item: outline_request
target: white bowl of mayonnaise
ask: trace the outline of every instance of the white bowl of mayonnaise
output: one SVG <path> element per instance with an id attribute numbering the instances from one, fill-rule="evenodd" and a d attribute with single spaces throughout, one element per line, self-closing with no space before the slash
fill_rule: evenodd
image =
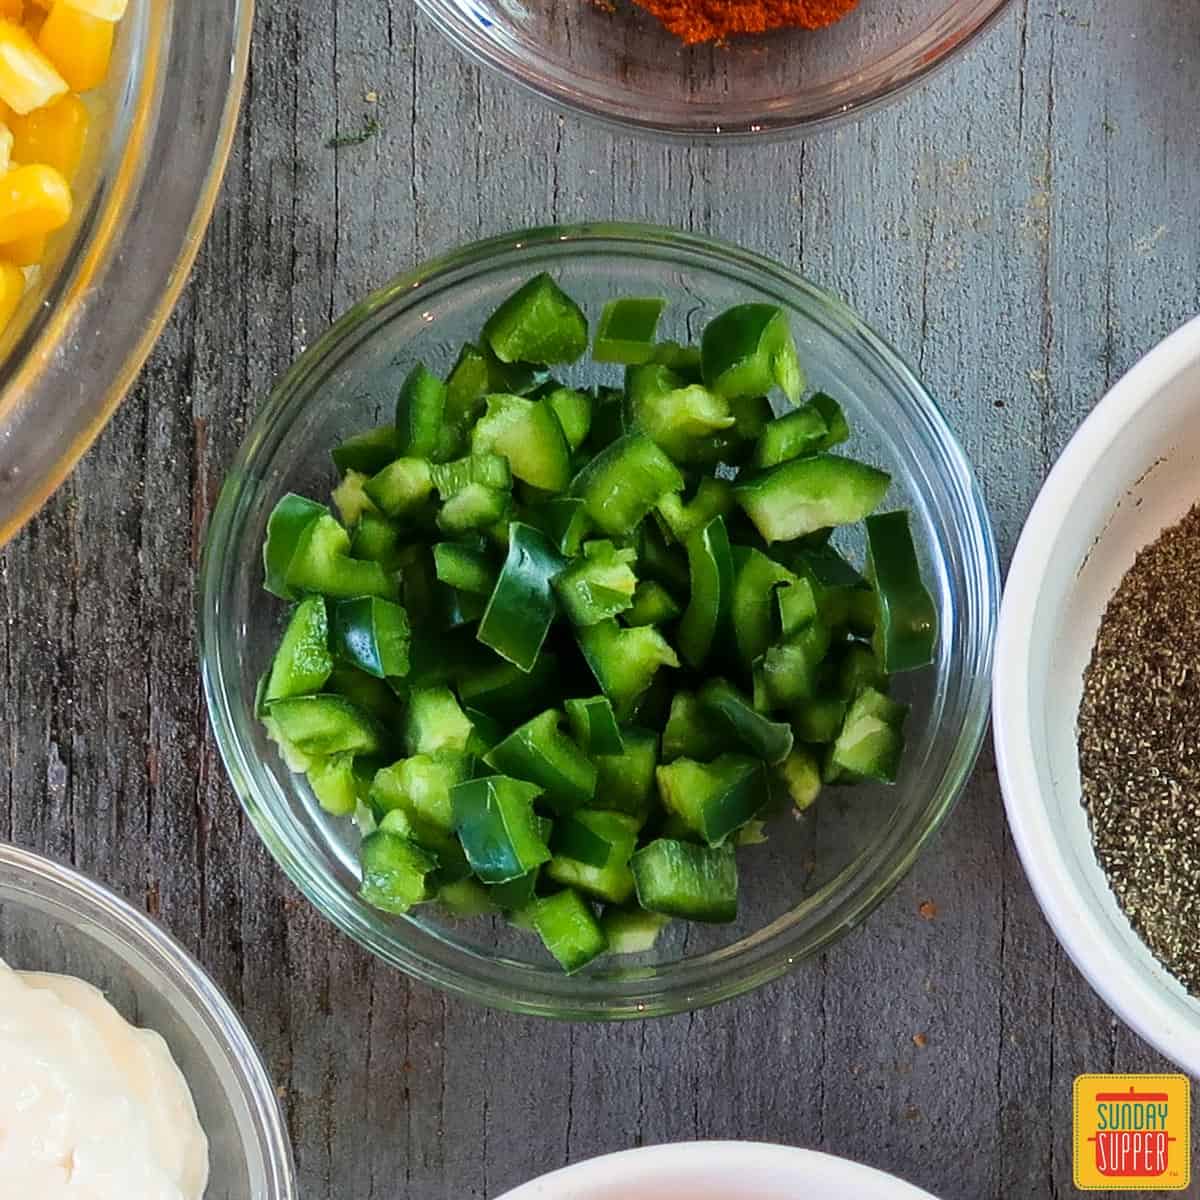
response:
<path id="1" fill-rule="evenodd" d="M 239 1018 L 200 966 L 151 920 L 94 882 L 41 856 L 0 845 L 0 1197 L 65 1200 L 295 1200 L 297 1192 L 289 1143 L 271 1079 Z"/>

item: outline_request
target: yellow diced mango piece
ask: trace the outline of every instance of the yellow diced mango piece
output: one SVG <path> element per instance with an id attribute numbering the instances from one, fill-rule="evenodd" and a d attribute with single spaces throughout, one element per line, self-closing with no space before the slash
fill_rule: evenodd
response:
<path id="1" fill-rule="evenodd" d="M 17 113 L 25 114 L 45 105 L 67 92 L 68 84 L 52 63 L 22 27 L 10 21 L 0 19 L 0 99 Z"/>
<path id="2" fill-rule="evenodd" d="M 7 172 L 12 164 L 12 151 L 14 143 L 14 136 L 6 124 L 0 122 L 0 176 Z"/>
<path id="3" fill-rule="evenodd" d="M 70 188 L 64 177 L 53 168 L 40 163 L 15 168 L 0 178 L 0 245 L 37 235 L 50 233 L 66 224 L 71 215 L 72 201 Z"/>
<path id="4" fill-rule="evenodd" d="M 99 85 L 107 76 L 112 50 L 115 27 L 112 22 L 101 19 L 72 6 L 63 0 L 58 0 L 47 17 L 38 36 L 37 45 L 75 91 L 87 91 Z"/>
<path id="5" fill-rule="evenodd" d="M 20 303 L 25 291 L 25 275 L 21 268 L 14 263 L 0 261 L 0 331 L 9 324 Z"/>
<path id="6" fill-rule="evenodd" d="M 12 115 L 7 122 L 14 138 L 12 156 L 18 163 L 41 163 L 53 167 L 69 180 L 77 170 L 87 138 L 90 118 L 86 105 L 75 94 L 68 94 L 50 105 L 24 116 Z"/>
<path id="7" fill-rule="evenodd" d="M 47 234 L 38 234 L 15 240 L 3 246 L 3 254 L 5 259 L 19 267 L 31 266 L 41 262 L 45 255 L 47 247 Z"/>
<path id="8" fill-rule="evenodd" d="M 0 17 L 12 20 L 19 23 L 23 19 L 24 13 L 24 0 L 0 0 Z"/>
<path id="9" fill-rule="evenodd" d="M 69 5 L 93 16 L 111 22 L 119 22 L 125 14 L 128 0 L 65 0 Z"/>

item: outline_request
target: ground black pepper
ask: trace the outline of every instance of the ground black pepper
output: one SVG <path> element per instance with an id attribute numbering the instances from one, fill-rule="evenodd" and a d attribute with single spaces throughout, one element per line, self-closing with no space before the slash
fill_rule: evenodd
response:
<path id="1" fill-rule="evenodd" d="M 1098 859 L 1122 908 L 1156 957 L 1192 993 L 1200 996 L 1200 509 L 1200 505 L 1140 553 L 1105 610 L 1085 680 L 1078 724 L 1079 757 L 1084 797 Z"/>

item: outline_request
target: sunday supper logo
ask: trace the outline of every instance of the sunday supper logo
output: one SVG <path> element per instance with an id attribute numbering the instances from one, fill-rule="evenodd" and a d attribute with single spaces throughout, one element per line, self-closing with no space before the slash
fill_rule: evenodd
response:
<path id="1" fill-rule="evenodd" d="M 1080 1190 L 1186 1190 L 1190 1182 L 1190 1092 L 1188 1079 L 1182 1075 L 1113 1075 L 1091 1074 L 1077 1077 L 1074 1086 L 1074 1183 Z"/>

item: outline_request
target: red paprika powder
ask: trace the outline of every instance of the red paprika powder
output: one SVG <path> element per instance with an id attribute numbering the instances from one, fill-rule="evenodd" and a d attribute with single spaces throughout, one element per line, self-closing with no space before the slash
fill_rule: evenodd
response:
<path id="1" fill-rule="evenodd" d="M 762 33 L 770 30 L 789 27 L 818 29 L 838 21 L 857 5 L 858 0 L 636 0 L 639 4 L 659 19 L 666 28 L 687 44 L 721 41 L 734 34 Z"/>

